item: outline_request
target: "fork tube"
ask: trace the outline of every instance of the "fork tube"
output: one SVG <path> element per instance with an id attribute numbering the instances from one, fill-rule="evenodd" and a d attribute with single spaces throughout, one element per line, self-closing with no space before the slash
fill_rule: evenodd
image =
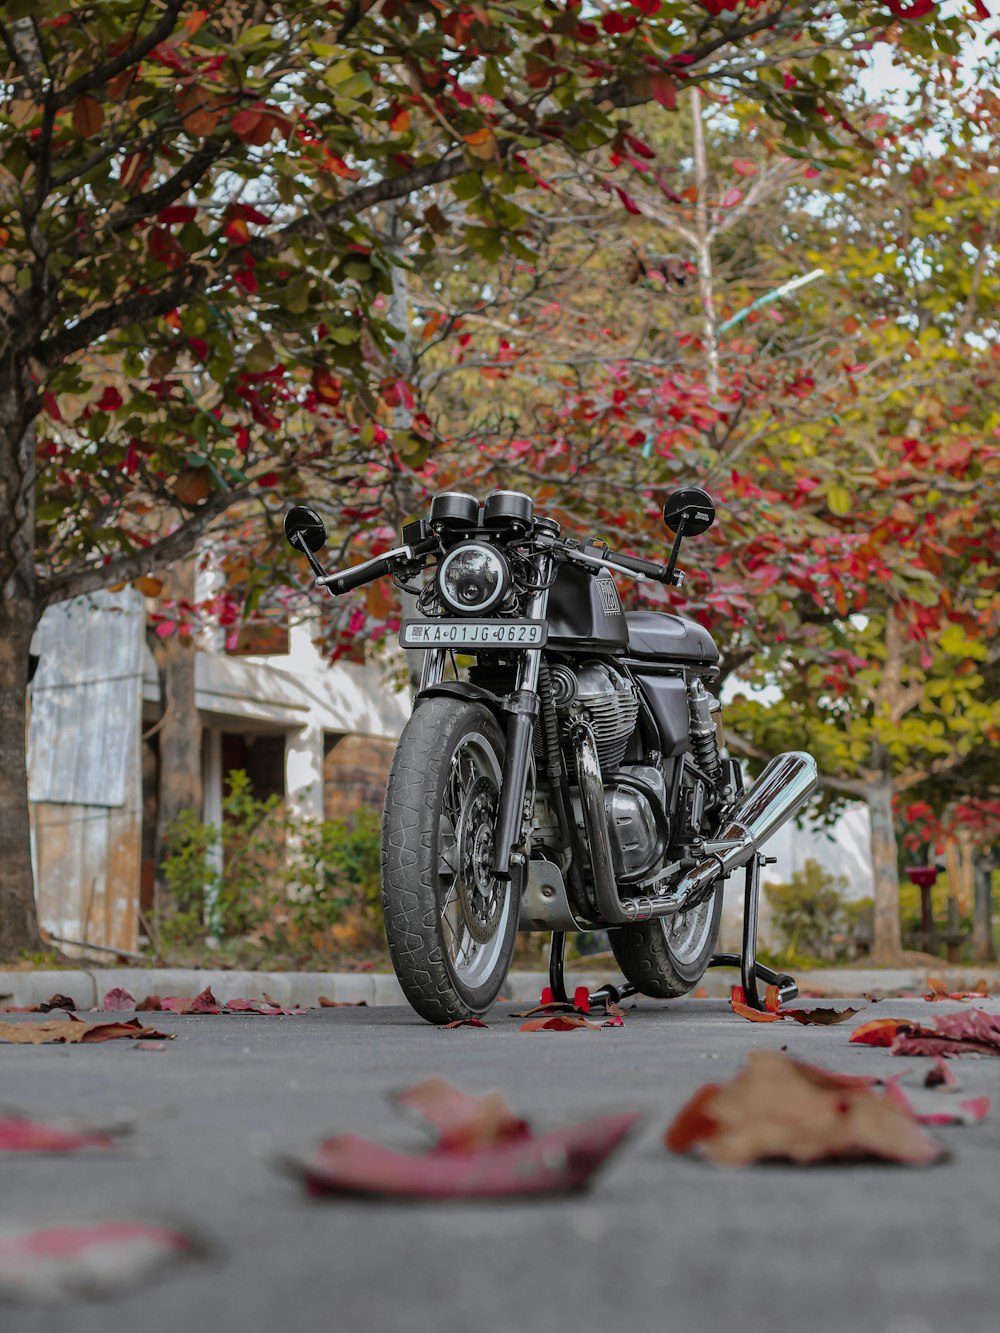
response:
<path id="1" fill-rule="evenodd" d="M 419 690 L 421 691 L 441 682 L 443 678 L 446 662 L 446 650 L 441 648 L 425 649 L 421 672 Z"/>
<path id="2" fill-rule="evenodd" d="M 504 706 L 509 715 L 506 733 L 506 747 L 500 801 L 495 830 L 493 871 L 499 879 L 511 879 L 512 854 L 516 853 L 523 867 L 525 860 L 521 847 L 525 797 L 530 766 L 535 722 L 540 707 L 537 689 L 542 649 L 526 649 L 518 664 L 514 691 L 505 700 Z M 532 594 L 527 611 L 528 618 L 544 621 L 547 612 L 548 586 Z M 538 583 L 547 585 L 551 576 L 552 556 L 540 555 L 536 562 Z"/>

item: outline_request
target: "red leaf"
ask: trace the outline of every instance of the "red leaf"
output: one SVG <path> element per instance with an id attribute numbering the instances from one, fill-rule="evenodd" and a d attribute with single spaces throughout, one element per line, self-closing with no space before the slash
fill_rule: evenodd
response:
<path id="1" fill-rule="evenodd" d="M 618 186 L 613 186 L 615 192 L 628 212 L 634 215 L 641 215 L 641 211 L 629 194 L 625 190 Z"/>
<path id="2" fill-rule="evenodd" d="M 214 996 L 210 987 L 206 987 L 197 997 L 164 997 L 161 1001 L 161 1009 L 168 1011 L 187 1015 L 196 1014 L 218 1014 L 222 1012 L 221 1006 Z"/>
<path id="3" fill-rule="evenodd" d="M 178 224 L 186 224 L 194 221 L 197 214 L 196 207 L 188 205 L 171 205 L 161 210 L 157 215 L 157 220 L 161 225 L 168 226 Z"/>
<path id="4" fill-rule="evenodd" d="M 757 172 L 757 167 L 752 161 L 740 158 L 733 159 L 733 169 L 740 175 L 744 177 L 753 177 Z"/>
<path id="5" fill-rule="evenodd" d="M 902 0 L 886 0 L 887 6 L 891 13 L 897 18 L 903 20 L 913 20 L 924 17 L 932 13 L 936 7 L 936 0 L 910 0 L 910 3 L 906 3 Z"/>
<path id="6" fill-rule="evenodd" d="M 940 1088 L 948 1090 L 956 1089 L 959 1084 L 951 1068 L 938 1056 L 933 1069 L 927 1071 L 924 1082 L 925 1086 L 929 1088 Z"/>
<path id="7" fill-rule="evenodd" d="M 605 1027 L 624 1027 L 624 1020 L 619 1016 L 613 1016 L 601 1022 L 594 1022 L 580 1015 L 569 1013 L 558 1013 L 547 1016 L 531 1019 L 521 1025 L 519 1031 L 524 1032 L 555 1031 L 559 1032 L 581 1030 L 598 1031 Z"/>
<path id="8" fill-rule="evenodd" d="M 113 412 L 122 406 L 124 400 L 118 389 L 112 386 L 108 386 L 104 390 L 101 397 L 95 405 L 97 410 L 105 412 Z"/>
<path id="9" fill-rule="evenodd" d="M 736 206 L 743 200 L 744 196 L 743 191 L 736 187 L 733 187 L 726 192 L 721 201 L 721 206 L 725 208 L 730 208 Z"/>
<path id="10" fill-rule="evenodd" d="M 852 1043 L 881 1047 L 890 1047 L 901 1029 L 909 1029 L 913 1024 L 907 1019 L 881 1018 L 860 1025 L 852 1031 L 849 1040 Z"/>
<path id="11" fill-rule="evenodd" d="M 972 0 L 973 6 L 975 10 L 976 17 L 983 20 L 991 18 L 990 12 L 983 0 Z"/>
<path id="12" fill-rule="evenodd" d="M 407 1110 L 416 1112 L 439 1132 L 438 1148 L 446 1151 L 467 1152 L 530 1136 L 530 1125 L 511 1111 L 504 1098 L 497 1092 L 478 1097 L 463 1092 L 436 1075 L 405 1091 L 395 1094 L 397 1104 Z"/>
<path id="13" fill-rule="evenodd" d="M 66 1152 L 92 1148 L 113 1148 L 115 1144 L 113 1138 L 103 1131 L 88 1128 L 64 1129 L 16 1115 L 0 1117 L 0 1152 Z"/>
<path id="14" fill-rule="evenodd" d="M 919 1128 L 912 1115 L 892 1097 L 875 1093 L 869 1085 L 799 1062 L 775 1050 L 751 1053 L 744 1068 L 726 1084 L 703 1086 L 680 1112 L 668 1130 L 665 1143 L 672 1152 L 697 1150 L 717 1164 L 735 1166 L 782 1158 L 804 1164 L 830 1160 L 879 1158 L 917 1165 L 937 1160 L 942 1149 Z"/>
<path id="15" fill-rule="evenodd" d="M 305 1179 L 314 1193 L 321 1194 L 450 1199 L 547 1195 L 580 1190 L 641 1119 L 638 1114 L 628 1113 L 601 1117 L 536 1137 L 527 1136 L 473 1151 L 434 1150 L 423 1154 L 406 1154 L 353 1135 L 340 1135 L 324 1143 L 313 1158 L 307 1161 L 288 1160 L 288 1165 Z"/>
<path id="16" fill-rule="evenodd" d="M 443 1025 L 441 1030 L 456 1029 L 458 1028 L 469 1027 L 488 1030 L 489 1025 L 481 1020 L 476 1018 L 465 1018 L 456 1020 Z"/>
<path id="17" fill-rule="evenodd" d="M 104 1011 L 133 1011 L 137 1008 L 135 998 L 126 990 L 122 988 L 114 988 L 106 993 L 100 1007 Z"/>
<path id="18" fill-rule="evenodd" d="M 52 1303 L 111 1293 L 150 1276 L 172 1262 L 184 1258 L 198 1257 L 202 1250 L 194 1238 L 162 1224 L 126 1219 L 42 1228 L 21 1228 L 7 1232 L 0 1240 L 0 1295 L 13 1299 Z"/>
<path id="19" fill-rule="evenodd" d="M 677 85 L 669 76 L 661 72 L 653 72 L 650 77 L 650 86 L 653 97 L 658 103 L 666 109 L 672 111 L 676 109 L 677 95 Z"/>

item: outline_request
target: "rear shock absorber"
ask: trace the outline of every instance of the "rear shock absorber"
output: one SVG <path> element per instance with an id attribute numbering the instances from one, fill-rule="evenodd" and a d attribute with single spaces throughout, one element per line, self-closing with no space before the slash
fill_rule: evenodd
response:
<path id="1" fill-rule="evenodd" d="M 691 745 L 694 759 L 703 772 L 715 783 L 721 772 L 721 764 L 716 727 L 712 714 L 715 701 L 708 692 L 702 680 L 696 679 L 688 685 Z"/>

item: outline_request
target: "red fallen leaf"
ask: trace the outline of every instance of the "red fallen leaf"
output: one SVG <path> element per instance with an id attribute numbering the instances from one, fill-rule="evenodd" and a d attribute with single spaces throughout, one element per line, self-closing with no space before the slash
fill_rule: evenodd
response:
<path id="1" fill-rule="evenodd" d="M 162 1011 L 163 1005 L 159 996 L 151 994 L 136 1004 L 135 1008 L 137 1012 L 155 1012 Z"/>
<path id="2" fill-rule="evenodd" d="M 218 1014 L 222 1012 L 221 1006 L 214 996 L 210 987 L 206 987 L 197 997 L 166 997 L 161 1000 L 161 1006 L 163 1010 L 185 1015 L 196 1014 Z"/>
<path id="3" fill-rule="evenodd" d="M 145 1279 L 179 1259 L 200 1257 L 202 1246 L 191 1236 L 156 1222 L 117 1218 L 109 1221 L 41 1228 L 12 1227 L 0 1231 L 0 1295 L 12 1299 L 54 1303 L 82 1296 L 105 1295 Z"/>
<path id="4" fill-rule="evenodd" d="M 500 1094 L 494 1093 L 479 1097 L 464 1093 L 440 1077 L 434 1076 L 409 1089 L 395 1094 L 393 1099 L 403 1109 L 416 1112 L 438 1131 L 438 1149 L 446 1151 L 471 1151 L 530 1136 L 531 1130 L 528 1122 L 516 1116 Z"/>
<path id="5" fill-rule="evenodd" d="M 306 1010 L 300 1007 L 282 1007 L 270 1002 L 258 1001 L 247 999 L 235 999 L 227 1002 L 223 1008 L 223 1012 L 255 1014 L 265 1016 L 291 1016 L 305 1014 Z M 202 1012 L 212 1012 L 208 1010 Z"/>
<path id="6" fill-rule="evenodd" d="M 752 1022 L 773 1022 L 781 1020 L 782 1015 L 772 1012 L 757 1010 L 739 1000 L 731 999 L 730 1003 L 732 1011 L 738 1015 Z"/>
<path id="7" fill-rule="evenodd" d="M 124 988 L 115 988 L 105 993 L 100 1009 L 104 1011 L 134 1011 L 137 1007 L 136 999 Z"/>
<path id="8" fill-rule="evenodd" d="M 700 998 L 698 999 L 708 998 L 708 992 L 706 988 L 702 986 L 698 986 L 692 994 L 692 998 Z"/>
<path id="9" fill-rule="evenodd" d="M 450 1022 L 442 1026 L 441 1030 L 453 1029 L 465 1027 L 469 1027 L 483 1029 L 488 1029 L 489 1025 L 481 1020 L 474 1018 L 465 1018 Z"/>
<path id="10" fill-rule="evenodd" d="M 921 1124 L 930 1125 L 974 1124 L 983 1121 L 991 1109 L 991 1099 L 985 1096 L 969 1098 L 961 1101 L 952 1101 L 951 1105 L 933 1098 L 934 1105 L 918 1102 L 916 1106 L 895 1078 L 886 1081 L 886 1096 L 916 1118 Z"/>
<path id="11" fill-rule="evenodd" d="M 310 1160 L 285 1159 L 288 1166 L 306 1180 L 313 1194 L 450 1199 L 550 1195 L 581 1190 L 642 1118 L 638 1113 L 622 1113 L 600 1117 L 536 1137 L 529 1136 L 473 1151 L 443 1151 L 438 1149 L 422 1154 L 406 1154 L 353 1135 L 340 1135 L 325 1142 Z"/>
<path id="12" fill-rule="evenodd" d="M 113 1138 L 103 1131 L 92 1128 L 65 1129 L 17 1115 L 0 1116 L 0 1152 L 67 1152 L 93 1148 L 108 1149 L 116 1146 Z"/>
<path id="13" fill-rule="evenodd" d="M 860 1025 L 853 1030 L 849 1038 L 851 1043 L 882 1047 L 890 1047 L 901 1030 L 913 1027 L 911 1020 L 893 1018 L 880 1018 Z"/>
<path id="14" fill-rule="evenodd" d="M 320 1007 L 367 1007 L 367 1001 L 337 1001 L 324 996 L 319 996 L 318 1001 Z"/>
<path id="15" fill-rule="evenodd" d="M 519 1032 L 590 1030 L 595 1031 L 609 1027 L 624 1027 L 624 1019 L 619 1016 L 613 1016 L 599 1022 L 594 1022 L 580 1015 L 571 1013 L 557 1013 L 545 1017 L 533 1018 L 520 1025 Z"/>
<path id="16" fill-rule="evenodd" d="M 13 1006 L 5 1007 L 1 1012 L 22 1013 L 49 1013 L 55 1010 L 64 1010 L 68 1012 L 76 1011 L 79 1007 L 72 997 L 56 993 L 47 1001 L 29 1006 Z"/>
<path id="17" fill-rule="evenodd" d="M 938 1018 L 933 1028 L 913 1025 L 898 1034 L 891 1047 L 893 1055 L 947 1057 L 964 1054 L 981 1054 L 1000 1057 L 1000 1017 L 975 1009 Z"/>
<path id="18" fill-rule="evenodd" d="M 924 1081 L 925 1087 L 946 1090 L 955 1090 L 958 1086 L 958 1081 L 954 1073 L 941 1057 L 937 1057 L 934 1068 L 927 1071 Z"/>
<path id="19" fill-rule="evenodd" d="M 942 1149 L 920 1129 L 913 1117 L 898 1102 L 864 1085 L 795 1060 L 777 1051 L 752 1052 L 742 1070 L 726 1084 L 711 1084 L 701 1088 L 681 1111 L 667 1131 L 665 1143 L 672 1152 L 685 1153 L 696 1150 L 717 1164 L 735 1166 L 776 1159 L 790 1160 L 802 1164 L 841 1159 L 881 1159 L 917 1165 L 932 1162 L 942 1155 Z"/>
<path id="20" fill-rule="evenodd" d="M 744 1003 L 744 992 L 741 986 L 733 986 L 730 1003 L 732 1011 L 752 1022 L 769 1022 L 788 1019 L 803 1025 L 827 1025 L 841 1023 L 861 1010 L 848 1007 L 841 1010 L 827 1007 L 780 1009 L 780 989 L 774 984 L 766 988 L 764 1011 L 757 1010 Z"/>

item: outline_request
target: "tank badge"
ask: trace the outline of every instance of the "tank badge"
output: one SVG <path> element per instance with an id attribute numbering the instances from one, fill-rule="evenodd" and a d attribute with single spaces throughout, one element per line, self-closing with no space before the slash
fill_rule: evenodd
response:
<path id="1" fill-rule="evenodd" d="M 611 578 L 602 578 L 597 580 L 597 587 L 599 591 L 604 612 L 610 615 L 622 615 L 620 600 L 616 586 Z"/>

